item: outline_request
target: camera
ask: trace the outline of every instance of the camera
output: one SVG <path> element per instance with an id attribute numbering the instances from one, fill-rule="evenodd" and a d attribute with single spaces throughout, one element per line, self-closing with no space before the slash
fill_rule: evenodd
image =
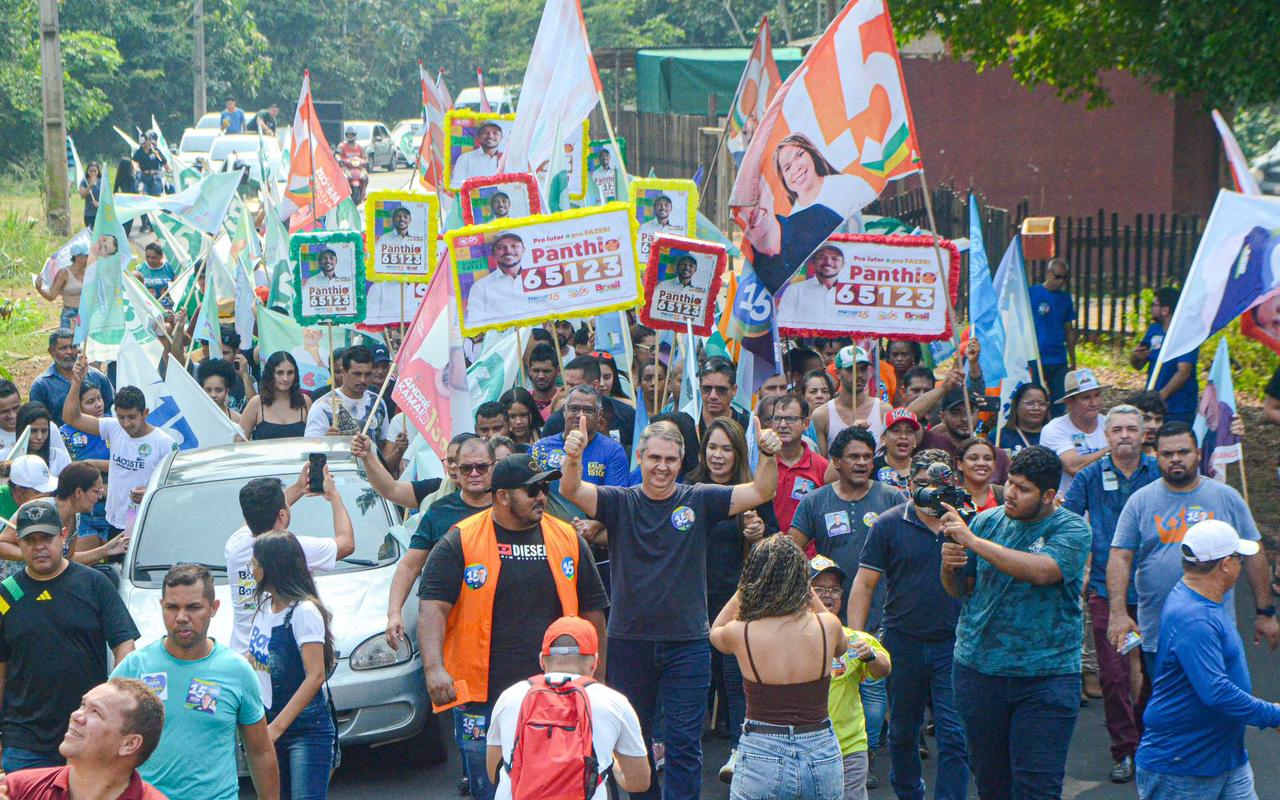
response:
<path id="1" fill-rule="evenodd" d="M 916 506 L 927 510 L 939 517 L 947 511 L 942 504 L 948 504 L 962 513 L 965 506 L 970 503 L 971 499 L 968 493 L 961 488 L 949 485 L 920 487 L 913 490 L 912 499 Z"/>

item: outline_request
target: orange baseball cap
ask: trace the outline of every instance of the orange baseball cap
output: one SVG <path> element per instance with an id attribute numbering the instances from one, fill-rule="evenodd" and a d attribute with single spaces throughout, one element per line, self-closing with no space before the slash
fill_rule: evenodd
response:
<path id="1" fill-rule="evenodd" d="M 574 616 L 566 616 L 558 619 L 550 625 L 544 635 L 541 652 L 542 656 L 561 655 L 596 655 L 598 651 L 598 638 L 594 625 L 582 618 Z M 553 653 L 552 643 L 561 636 L 571 636 L 576 643 L 577 653 Z"/>

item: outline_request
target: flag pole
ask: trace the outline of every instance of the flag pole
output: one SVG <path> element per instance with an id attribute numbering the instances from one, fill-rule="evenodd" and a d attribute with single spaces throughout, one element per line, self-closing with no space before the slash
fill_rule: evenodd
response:
<path id="1" fill-rule="evenodd" d="M 524 368 L 525 356 L 524 345 L 521 336 L 521 328 L 517 325 L 515 332 L 517 342 L 518 362 L 517 366 L 518 370 L 517 377 L 517 384 L 523 388 L 525 383 L 525 366 Z"/>
<path id="2" fill-rule="evenodd" d="M 968 390 L 968 358 L 960 350 L 959 318 L 950 296 L 950 284 L 944 264 L 938 231 L 924 168 L 921 163 L 919 174 L 926 212 L 930 227 L 930 234 L 938 271 L 939 281 L 949 317 L 952 323 L 952 337 L 964 374 L 962 389 L 966 418 L 972 420 L 972 413 Z M 855 383 L 856 381 L 856 362 L 855 364 Z"/>
<path id="3" fill-rule="evenodd" d="M 338 408 L 338 402 L 336 394 L 338 390 L 335 380 L 334 357 L 333 330 L 332 322 L 326 322 L 326 326 L 328 335 L 328 348 L 330 380 L 331 409 L 333 416 L 332 422 L 336 422 L 336 416 Z"/>
<path id="4" fill-rule="evenodd" d="M 405 282 L 399 282 L 399 294 L 400 316 L 399 330 L 400 336 L 400 346 L 402 346 L 405 335 Z M 397 352 L 400 349 L 397 346 Z"/>
<path id="5" fill-rule="evenodd" d="M 1240 449 L 1240 455 L 1239 464 L 1241 480 L 1242 494 L 1246 505 L 1249 505 L 1249 496 L 1243 440 L 1237 442 Z M 1224 475 L 1225 473 L 1225 465 L 1224 467 Z"/>
<path id="6" fill-rule="evenodd" d="M 704 185 L 709 186 L 714 175 L 717 166 L 720 160 L 720 156 L 727 138 L 729 126 L 728 123 L 728 117 L 726 117 L 726 122 L 721 131 L 713 157 L 704 180 Z M 699 186 L 699 205 L 698 210 L 701 211 L 707 194 Z M 730 108 L 730 116 L 737 103 L 737 96 L 735 95 L 734 101 Z"/>
<path id="7" fill-rule="evenodd" d="M 373 404 L 371 406 L 361 431 L 362 436 L 366 435 L 380 405 L 393 376 L 396 374 L 396 362 L 393 361 L 385 379 L 382 384 Z"/>

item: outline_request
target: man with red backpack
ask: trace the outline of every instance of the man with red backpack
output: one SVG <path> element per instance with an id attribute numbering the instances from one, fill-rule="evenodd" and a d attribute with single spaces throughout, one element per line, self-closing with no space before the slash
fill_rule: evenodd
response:
<path id="1" fill-rule="evenodd" d="M 611 769 L 619 788 L 630 793 L 645 792 L 651 781 L 647 754 L 637 714 L 622 694 L 590 679 L 598 664 L 598 636 L 594 626 L 582 618 L 567 615 L 553 622 L 544 634 L 540 659 L 544 673 L 519 682 L 502 692 L 492 709 L 487 742 L 486 762 L 489 775 L 497 787 L 496 800 L 604 800 L 608 794 L 603 782 Z"/>

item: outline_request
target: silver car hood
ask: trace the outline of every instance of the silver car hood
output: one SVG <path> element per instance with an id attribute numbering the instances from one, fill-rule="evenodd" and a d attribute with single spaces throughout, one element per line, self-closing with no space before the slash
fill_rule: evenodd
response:
<path id="1" fill-rule="evenodd" d="M 384 566 L 317 575 L 316 580 L 322 601 L 333 616 L 332 626 L 336 648 L 344 659 L 363 641 L 385 631 L 389 590 L 396 567 L 396 562 Z M 139 647 L 144 646 L 165 636 L 160 604 L 160 586 L 139 586 L 127 579 L 122 579 L 120 593 L 140 632 Z M 210 626 L 210 636 L 225 644 L 229 643 L 233 617 L 228 586 L 224 583 L 215 587 L 215 594 L 221 605 Z M 416 619 L 416 604 L 410 600 L 405 609 L 405 628 L 412 632 Z"/>

